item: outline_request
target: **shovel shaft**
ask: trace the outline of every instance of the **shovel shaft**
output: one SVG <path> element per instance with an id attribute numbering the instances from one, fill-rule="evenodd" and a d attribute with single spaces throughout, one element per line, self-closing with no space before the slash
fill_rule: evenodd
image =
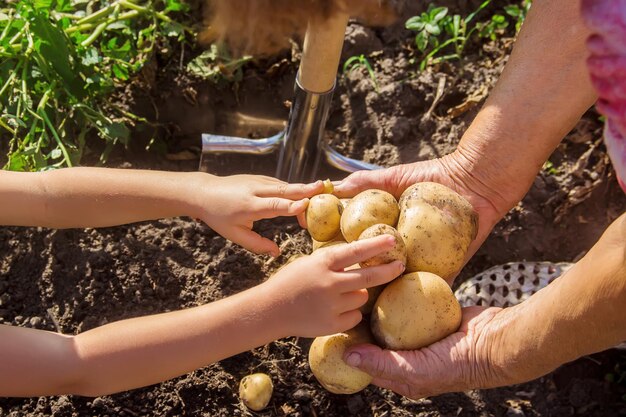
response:
<path id="1" fill-rule="evenodd" d="M 336 13 L 325 20 L 317 19 L 309 21 L 305 37 L 301 62 L 299 70 L 299 81 L 302 88 L 308 92 L 317 93 L 325 93 L 333 89 L 336 77 L 347 24 L 349 15 L 342 13 Z"/>

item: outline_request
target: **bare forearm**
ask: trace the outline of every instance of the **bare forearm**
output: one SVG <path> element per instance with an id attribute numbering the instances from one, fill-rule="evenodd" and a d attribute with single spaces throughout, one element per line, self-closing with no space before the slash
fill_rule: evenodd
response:
<path id="1" fill-rule="evenodd" d="M 73 168 L 39 173 L 28 173 L 0 172 L 0 193 L 3 197 L 3 203 L 0 209 L 0 225 L 39 226 L 57 228 L 86 227 L 103 227 L 153 219 L 186 215 L 193 215 L 193 209 L 188 197 L 193 194 L 192 185 L 195 173 L 175 173 L 160 171 L 150 171 L 92 168 Z"/>
<path id="2" fill-rule="evenodd" d="M 562 364 L 582 356 L 608 348 L 626 339 L 626 214 L 614 222 L 588 254 L 563 276 L 519 306 L 502 311 L 495 320 L 500 326 L 497 354 L 503 369 L 515 380 L 509 382 L 519 382 L 540 376 Z"/>
<path id="3" fill-rule="evenodd" d="M 468 171 L 476 181 L 473 188 L 485 190 L 486 195 L 503 214 L 520 200 L 527 191 L 540 168 L 562 139 L 594 101 L 595 97 L 585 66 L 586 52 L 585 43 L 588 33 L 579 14 L 580 0 L 536 0 L 520 33 L 509 61 L 490 97 L 462 139 L 457 150 L 448 161 L 464 171 Z"/>
<path id="4" fill-rule="evenodd" d="M 258 287 L 253 291 L 247 291 L 220 301 L 190 309 L 115 322 L 71 337 L 33 330 L 6 327 L 5 343 L 15 343 L 15 352 L 2 349 L 3 358 L 14 356 L 13 360 L 0 362 L 0 368 L 11 381 L 3 381 L 0 375 L 0 395 L 21 396 L 64 394 L 70 393 L 89 396 L 97 396 L 150 385 L 175 377 L 287 335 L 284 318 L 278 318 L 262 289 Z M 29 346 L 30 352 L 25 353 L 22 346 Z M 9 349 L 0 342 L 0 348 Z"/>

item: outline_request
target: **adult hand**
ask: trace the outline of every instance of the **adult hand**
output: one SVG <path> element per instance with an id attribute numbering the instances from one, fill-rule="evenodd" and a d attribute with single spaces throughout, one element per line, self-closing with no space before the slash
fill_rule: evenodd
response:
<path id="1" fill-rule="evenodd" d="M 391 168 L 373 171 L 361 171 L 353 173 L 335 186 L 335 194 L 340 197 L 351 197 L 364 190 L 372 188 L 384 190 L 399 198 L 403 191 L 414 183 L 428 181 L 437 182 L 447 186 L 466 198 L 473 206 L 479 217 L 479 227 L 477 236 L 470 246 L 466 259 L 470 258 L 484 241 L 495 224 L 510 208 L 510 200 L 503 197 L 486 185 L 486 181 L 472 176 L 464 165 L 464 161 L 459 152 L 457 152 L 438 159 L 396 166 Z"/>
<path id="2" fill-rule="evenodd" d="M 457 392 L 471 389 L 492 387 L 512 383 L 507 376 L 506 370 L 497 369 L 492 354 L 497 351 L 495 332 L 497 325 L 494 319 L 502 310 L 498 308 L 476 307 L 464 308 L 462 324 L 457 332 L 425 348 L 412 351 L 396 351 L 384 350 L 374 345 L 359 345 L 349 348 L 344 355 L 344 361 L 350 365 L 358 368 L 373 376 L 373 384 L 413 399 L 417 399 L 449 392 Z"/>

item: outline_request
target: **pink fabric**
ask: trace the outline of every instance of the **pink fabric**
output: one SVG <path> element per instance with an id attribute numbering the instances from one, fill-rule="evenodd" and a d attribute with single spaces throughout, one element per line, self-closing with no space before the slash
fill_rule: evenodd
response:
<path id="1" fill-rule="evenodd" d="M 592 82 L 599 95 L 599 99 L 596 105 L 599 112 L 606 116 L 604 138 L 609 156 L 615 169 L 620 186 L 626 193 L 626 19 L 626 0 L 582 0 L 582 13 L 587 25 L 594 33 L 588 40 L 587 45 L 590 55 L 587 62 Z"/>

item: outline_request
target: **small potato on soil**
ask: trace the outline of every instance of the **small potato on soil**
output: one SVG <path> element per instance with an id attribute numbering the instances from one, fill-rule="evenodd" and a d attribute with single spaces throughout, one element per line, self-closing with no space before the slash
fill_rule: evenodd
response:
<path id="1" fill-rule="evenodd" d="M 329 241 L 336 237 L 340 231 L 340 223 L 343 210 L 343 207 L 338 198 L 330 194 L 320 194 L 312 197 L 309 202 L 305 215 L 308 229 L 313 239 L 323 242 Z"/>
<path id="2" fill-rule="evenodd" d="M 371 383 L 372 377 L 365 372 L 347 365 L 343 360 L 343 354 L 348 347 L 358 344 L 374 342 L 372 336 L 364 321 L 355 327 L 345 332 L 316 338 L 311 345 L 309 352 L 309 365 L 314 375 L 323 387 L 334 394 L 352 394 L 361 391 Z"/>
<path id="3" fill-rule="evenodd" d="M 386 224 L 394 227 L 397 223 L 400 211 L 396 199 L 390 194 L 381 190 L 372 189 L 364 191 L 356 195 L 347 205 L 341 216 L 341 232 L 348 243 L 358 239 L 361 233 L 367 228 L 376 224 Z"/>
<path id="4" fill-rule="evenodd" d="M 461 321 L 461 308 L 450 287 L 443 279 L 434 274 L 426 272 L 416 272 L 404 275 L 387 285 L 378 298 L 372 311 L 371 320 L 371 328 L 376 341 L 384 348 L 396 350 L 413 350 L 427 346 L 453 333 L 459 328 Z"/>
<path id="5" fill-rule="evenodd" d="M 269 403 L 273 393 L 273 385 L 271 379 L 267 374 L 261 373 L 255 373 L 245 377 L 240 381 L 239 390 L 239 395 L 244 404 L 250 409 L 256 411 L 262 411 Z"/>
<path id="6" fill-rule="evenodd" d="M 371 238 L 385 234 L 394 236 L 396 243 L 392 248 L 385 252 L 360 263 L 361 267 L 375 266 L 390 263 L 396 260 L 400 261 L 405 265 L 407 261 L 407 253 L 404 241 L 400 233 L 393 227 L 386 224 L 376 224 L 365 229 L 359 236 L 358 240 L 361 240 Z"/>

